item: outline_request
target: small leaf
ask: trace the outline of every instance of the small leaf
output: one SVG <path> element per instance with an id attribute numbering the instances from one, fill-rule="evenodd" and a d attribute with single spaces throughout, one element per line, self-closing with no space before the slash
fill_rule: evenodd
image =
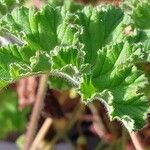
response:
<path id="1" fill-rule="evenodd" d="M 84 51 L 81 51 L 77 50 L 81 48 L 79 46 L 79 48 L 74 46 L 74 47 L 64 46 L 66 47 L 57 47 L 53 50 L 51 56 L 52 54 L 53 68 L 54 69 L 61 69 L 69 65 L 75 66 L 76 68 L 80 69 L 82 64 L 84 63 Z"/>
<path id="2" fill-rule="evenodd" d="M 79 92 L 82 97 L 82 100 L 88 102 L 92 100 L 92 99 L 95 95 L 96 90 L 93 84 L 92 83 L 92 78 L 91 80 L 90 76 L 85 76 L 87 75 L 83 76 L 82 80 L 84 81 L 81 81 L 80 86 L 79 90 L 80 88 Z"/>

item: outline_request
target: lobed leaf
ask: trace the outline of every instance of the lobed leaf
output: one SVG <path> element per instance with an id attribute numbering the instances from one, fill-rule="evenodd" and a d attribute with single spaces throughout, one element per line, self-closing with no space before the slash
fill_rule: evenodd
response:
<path id="1" fill-rule="evenodd" d="M 0 84 L 1 88 L 7 85 L 8 84 L 13 82 L 23 77 L 27 76 L 41 73 L 49 71 L 51 68 L 51 64 L 49 55 L 45 52 L 38 51 L 35 53 L 29 46 L 19 47 L 15 45 L 9 45 L 1 48 L 0 49 Z"/>
<path id="2" fill-rule="evenodd" d="M 144 54 L 141 58 L 142 50 L 136 47 L 134 47 L 127 43 L 119 43 L 112 46 L 108 46 L 98 51 L 98 57 L 95 66 L 89 75 L 85 75 L 82 77 L 82 81 L 80 85 L 79 91 L 82 96 L 82 98 L 86 103 L 94 99 L 103 99 L 103 101 L 106 105 L 109 115 L 111 119 L 115 118 L 119 118 L 125 124 L 129 131 L 142 127 L 143 123 L 147 117 L 140 114 L 144 113 L 143 114 L 149 110 L 148 106 L 144 105 L 149 102 L 146 97 L 142 91 L 148 84 L 148 80 L 142 71 L 138 70 L 134 64 L 139 61 L 143 60 Z"/>
<path id="3" fill-rule="evenodd" d="M 76 35 L 79 29 L 71 23 L 75 20 L 74 15 L 73 15 L 63 9 L 63 7 L 58 7 L 54 8 L 48 5 L 44 7 L 41 11 L 36 12 L 36 10 L 34 9 L 29 9 L 24 7 L 15 9 L 12 13 L 3 18 L 1 23 L 2 29 L 7 30 L 18 37 L 19 34 L 19 36 L 25 43 L 29 44 L 31 48 L 36 49 L 47 51 L 52 49 L 56 46 L 62 44 L 64 45 L 69 44 L 74 44 L 76 41 Z"/>
<path id="4" fill-rule="evenodd" d="M 119 8 L 114 7 L 110 5 L 106 6 L 101 5 L 96 7 L 89 6 L 85 7 L 82 11 L 78 11 L 76 15 L 78 16 L 78 18 L 77 22 L 82 28 L 83 32 L 80 36 L 80 42 L 83 43 L 84 47 L 84 50 L 86 54 L 85 57 L 85 62 L 90 63 L 90 64 L 94 62 L 97 55 L 97 51 L 104 46 L 114 41 L 118 41 L 122 39 L 120 35 L 121 26 L 119 26 L 122 20 L 124 15 L 121 9 Z"/>

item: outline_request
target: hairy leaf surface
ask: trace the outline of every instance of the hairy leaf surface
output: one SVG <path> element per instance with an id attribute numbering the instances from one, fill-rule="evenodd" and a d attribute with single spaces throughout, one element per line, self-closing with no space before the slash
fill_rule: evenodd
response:
<path id="1" fill-rule="evenodd" d="M 78 28 L 74 26 L 70 23 L 74 21 L 74 15 L 67 12 L 62 8 L 64 7 L 58 7 L 54 8 L 48 5 L 44 7 L 41 11 L 37 12 L 33 9 L 29 9 L 24 7 L 15 9 L 13 12 L 2 19 L 2 27 L 12 33 L 19 37 L 33 48 L 35 49 L 44 50 L 44 51 L 53 49 L 56 45 L 61 44 L 73 44 L 77 41 L 75 41 L 76 37 L 76 33 L 78 32 Z"/>
<path id="2" fill-rule="evenodd" d="M 86 7 L 81 11 L 77 12 L 78 19 L 77 22 L 80 26 L 82 26 L 83 33 L 81 34 L 80 39 L 81 43 L 83 43 L 85 52 L 86 54 L 85 58 L 87 63 L 93 63 L 97 55 L 97 51 L 101 48 L 107 44 L 117 40 L 121 40 L 120 34 L 121 33 L 116 31 L 120 30 L 117 28 L 120 28 L 119 24 L 120 24 L 122 20 L 124 15 L 121 9 L 120 8 L 116 8 L 108 5 L 109 6 L 105 6 L 101 5 L 103 6 L 98 6 L 94 8 L 92 6 L 88 6 Z M 118 38 L 119 36 L 120 38 L 120 39 Z"/>
<path id="3" fill-rule="evenodd" d="M 22 77 L 41 73 L 49 71 L 51 68 L 51 64 L 49 55 L 45 52 L 42 52 L 38 51 L 35 53 L 31 48 L 26 46 L 22 47 L 19 47 L 15 45 L 10 46 L 9 44 L 8 46 L 0 48 L 0 84 L 1 88 L 14 81 Z"/>
<path id="4" fill-rule="evenodd" d="M 145 95 L 144 97 L 144 92 L 140 92 L 148 85 L 148 80 L 141 70 L 140 72 L 135 65 L 134 67 L 135 62 L 142 61 L 144 55 L 142 56 L 142 50 L 136 46 L 134 48 L 127 43 L 119 43 L 112 46 L 108 46 L 98 51 L 98 57 L 95 66 L 90 75 L 84 75 L 80 87 L 80 92 L 82 96 L 86 103 L 94 99 L 103 99 L 103 101 L 106 105 L 107 109 L 109 110 L 109 114 L 111 118 L 117 118 L 121 119 L 128 129 L 129 130 L 135 129 L 138 127 L 142 127 L 143 123 L 147 116 L 140 115 L 149 110 L 149 108 L 144 104 L 149 103 Z M 137 116 L 137 112 L 139 113 Z"/>
<path id="5" fill-rule="evenodd" d="M 40 10 L 30 9 L 23 7 L 13 10 L 12 13 L 5 16 L 0 20 L 0 27 L 1 33 L 11 33 L 22 41 L 22 44 L 16 45 L 12 44 L 0 48 L 0 87 L 2 87 L 25 76 L 47 73 L 60 80 L 50 80 L 52 85 L 57 85 L 57 87 L 61 87 L 60 79 L 63 79 L 76 87 L 81 96 L 82 101 L 86 103 L 95 99 L 99 99 L 104 102 L 108 110 L 108 113 L 111 119 L 117 118 L 122 121 L 125 126 L 131 131 L 140 128 L 144 125 L 147 112 L 149 111 L 148 99 L 145 93 L 149 86 L 149 82 L 147 73 L 139 67 L 143 63 L 149 63 L 149 31 L 148 19 L 149 15 L 147 7 L 150 7 L 144 3 L 135 7 L 133 11 L 130 11 L 131 14 L 127 14 L 124 9 L 109 5 L 100 5 L 95 7 L 89 6 L 85 6 L 71 3 L 67 1 L 63 3 L 57 3 L 52 0 L 49 5 L 47 5 Z M 147 18 L 143 18 L 147 12 Z M 125 30 L 129 28 L 129 32 Z"/>

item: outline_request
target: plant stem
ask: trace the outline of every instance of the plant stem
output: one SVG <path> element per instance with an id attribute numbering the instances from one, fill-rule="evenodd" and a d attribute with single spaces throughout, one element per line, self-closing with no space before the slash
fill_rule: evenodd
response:
<path id="1" fill-rule="evenodd" d="M 47 118 L 44 122 L 42 126 L 35 139 L 30 149 L 31 150 L 36 150 L 36 149 L 38 145 L 44 138 L 52 123 L 52 119 L 51 118 Z"/>
<path id="2" fill-rule="evenodd" d="M 48 77 L 53 77 L 62 79 L 68 83 L 72 86 L 76 88 L 79 88 L 79 81 L 76 80 L 67 74 L 59 71 L 44 71 L 42 72 L 37 72 L 25 75 L 25 76 L 18 77 L 15 81 L 14 79 L 12 82 L 9 83 L 11 84 L 18 81 L 19 80 L 25 77 L 35 76 L 36 77 L 42 75 L 47 74 L 50 76 Z"/>
<path id="3" fill-rule="evenodd" d="M 126 150 L 127 144 L 127 135 L 128 137 L 127 131 L 125 127 L 123 127 L 122 130 L 122 150 Z"/>
<path id="4" fill-rule="evenodd" d="M 65 130 L 67 132 L 72 128 L 75 123 L 83 113 L 85 110 L 85 105 L 80 102 L 79 102 L 76 107 L 72 114 L 72 117 L 68 125 Z"/>
<path id="5" fill-rule="evenodd" d="M 98 113 L 97 109 L 93 103 L 91 103 L 88 105 L 92 113 L 95 118 L 95 123 L 98 125 L 99 129 L 99 133 L 97 133 L 101 138 L 105 137 L 106 131 L 105 125 L 104 125 L 102 120 Z"/>
<path id="6" fill-rule="evenodd" d="M 52 139 L 51 144 L 53 148 L 53 146 L 61 137 L 62 139 L 63 134 L 65 136 L 67 133 L 73 126 L 77 120 L 85 110 L 85 105 L 79 102 L 74 110 L 72 114 L 72 116 L 68 124 L 68 126 L 66 126 L 66 127 L 63 132 L 64 133 L 62 133 L 58 131 L 57 132 L 56 136 Z"/>
<path id="7" fill-rule="evenodd" d="M 144 149 L 141 142 L 140 141 L 137 133 L 133 132 L 131 133 L 129 133 L 133 144 L 136 150 L 144 150 Z"/>
<path id="8" fill-rule="evenodd" d="M 33 109 L 31 116 L 31 117 L 27 131 L 26 135 L 26 139 L 24 147 L 24 150 L 29 150 L 34 138 L 36 130 L 38 124 L 39 116 L 40 118 L 41 108 L 42 110 L 44 100 L 47 87 L 47 85 L 48 75 L 46 74 L 47 75 L 42 75 L 40 81 L 38 90 L 35 103 Z"/>
<path id="9" fill-rule="evenodd" d="M 55 71 L 51 71 L 49 74 L 50 77 L 54 77 L 61 78 L 68 82 L 69 83 L 73 86 L 75 87 L 79 87 L 79 82 L 75 80 L 67 74 L 63 73 L 64 72 Z"/>

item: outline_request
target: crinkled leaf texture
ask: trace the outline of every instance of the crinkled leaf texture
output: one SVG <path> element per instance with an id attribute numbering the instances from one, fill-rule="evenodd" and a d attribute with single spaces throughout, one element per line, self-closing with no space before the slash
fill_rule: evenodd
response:
<path id="1" fill-rule="evenodd" d="M 8 84 L 22 77 L 32 75 L 37 74 L 41 72 L 48 72 L 51 68 L 51 63 L 49 55 L 44 52 L 40 51 L 36 51 L 35 55 L 33 51 L 33 50 L 28 47 L 19 47 L 15 45 L 12 46 L 8 45 L 10 46 L 2 47 L 0 50 L 0 84 L 1 88 L 6 86 Z"/>
<path id="2" fill-rule="evenodd" d="M 39 11 L 33 9 L 29 9 L 24 7 L 13 10 L 12 13 L 5 16 L 0 20 L 0 28 L 3 34 L 6 33 L 10 33 L 20 39 L 23 44 L 11 44 L 0 48 L 0 88 L 23 77 L 33 75 L 47 73 L 51 76 L 56 77 L 54 80 L 50 80 L 52 85 L 59 88 L 62 87 L 60 80 L 61 78 L 67 81 L 76 87 L 81 96 L 82 101 L 86 103 L 90 102 L 95 99 L 100 100 L 105 103 L 109 115 L 111 119 L 117 118 L 122 121 L 129 131 L 142 128 L 145 123 L 147 113 L 149 110 L 148 100 L 145 93 L 145 90 L 149 85 L 148 75 L 142 70 L 137 67 L 139 63 L 148 61 L 148 54 L 149 52 L 144 43 L 139 40 L 128 40 L 130 39 L 124 30 L 127 24 L 132 20 L 132 25 L 134 20 L 127 15 L 123 9 L 108 5 L 101 5 L 96 7 L 79 5 L 67 2 L 61 6 L 61 3 L 55 3 L 51 0 L 49 5 L 46 6 Z M 134 12 L 135 23 L 140 27 L 140 21 Z M 141 27 L 141 31 L 144 32 L 145 28 Z M 146 29 L 150 27 L 147 25 Z"/>
<path id="3" fill-rule="evenodd" d="M 142 91 L 139 91 L 148 85 L 148 80 L 142 71 L 138 70 L 136 66 L 134 66 L 135 61 L 137 61 L 137 57 L 140 57 L 141 53 L 141 49 L 131 47 L 126 43 L 120 43 L 112 46 L 105 47 L 101 50 L 98 51 L 98 55 L 97 59 L 96 64 L 90 74 L 83 76 L 80 88 L 81 93 L 82 97 L 86 102 L 91 101 L 91 99 L 100 99 L 107 105 L 108 112 L 111 117 L 111 119 L 116 118 L 120 119 L 129 130 L 133 129 L 137 127 L 143 127 L 143 123 L 146 118 L 146 114 L 143 113 L 147 111 L 148 100 Z"/>

